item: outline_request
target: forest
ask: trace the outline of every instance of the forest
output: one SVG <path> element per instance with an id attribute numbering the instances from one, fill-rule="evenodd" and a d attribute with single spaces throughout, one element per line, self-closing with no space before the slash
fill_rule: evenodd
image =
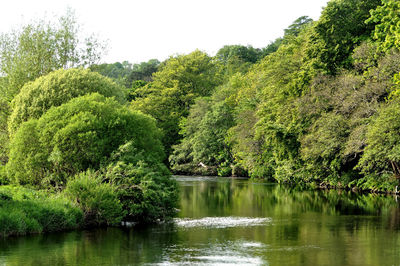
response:
<path id="1" fill-rule="evenodd" d="M 225 45 L 213 56 L 199 50 L 186 54 L 172 56 L 163 62 L 155 59 L 137 64 L 122 62 L 98 64 L 104 49 L 103 43 L 94 38 L 80 39 L 74 14 L 68 12 L 55 23 L 38 21 L 0 36 L 0 235 L 14 235 L 91 226 L 117 225 L 124 221 L 147 223 L 167 220 L 174 216 L 178 200 L 177 185 L 171 174 L 235 176 L 245 176 L 293 185 L 330 188 L 342 188 L 374 192 L 397 193 L 400 175 L 400 3 L 395 0 L 330 0 L 317 21 L 303 15 L 285 29 L 283 35 L 263 48 L 240 45 Z"/>

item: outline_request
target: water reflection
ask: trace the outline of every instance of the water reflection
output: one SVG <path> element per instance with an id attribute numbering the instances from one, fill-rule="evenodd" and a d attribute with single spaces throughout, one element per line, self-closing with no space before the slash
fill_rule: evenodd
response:
<path id="1" fill-rule="evenodd" d="M 246 180 L 219 178 L 184 178 L 178 177 L 181 188 L 181 211 L 174 223 L 142 228 L 125 229 L 110 228 L 4 239 L 0 241 L 0 265 L 234 265 L 399 265 L 400 257 L 400 208 L 394 197 L 366 194 L 356 194 L 344 191 L 304 191 L 277 185 L 258 183 Z"/>

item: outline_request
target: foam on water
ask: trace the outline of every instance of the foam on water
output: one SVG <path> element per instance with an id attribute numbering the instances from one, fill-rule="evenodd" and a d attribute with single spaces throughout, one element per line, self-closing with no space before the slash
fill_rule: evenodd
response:
<path id="1" fill-rule="evenodd" d="M 271 222 L 271 218 L 262 218 L 240 217 L 205 217 L 200 219 L 178 218 L 174 219 L 175 224 L 179 227 L 188 228 L 200 227 L 203 228 L 223 228 L 238 227 L 242 227 L 257 226 L 264 225 Z"/>

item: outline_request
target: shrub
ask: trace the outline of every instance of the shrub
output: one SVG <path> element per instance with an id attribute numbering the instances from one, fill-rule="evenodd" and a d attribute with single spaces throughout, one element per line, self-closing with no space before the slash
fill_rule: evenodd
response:
<path id="1" fill-rule="evenodd" d="M 162 164 L 148 157 L 146 153 L 137 151 L 131 143 L 127 143 L 114 152 L 110 159 L 110 163 L 105 169 L 105 176 L 106 180 L 116 186 L 121 202 L 126 213 L 125 220 L 141 223 L 146 222 L 155 222 L 161 220 L 167 220 L 173 216 L 178 202 L 178 189 L 176 181 L 172 179 L 169 170 Z"/>
<path id="2" fill-rule="evenodd" d="M 164 173 L 155 170 L 147 163 L 140 161 L 135 165 L 130 163 L 118 162 L 108 167 L 106 174 L 107 179 L 118 188 L 119 197 L 126 212 L 125 220 L 141 223 L 149 223 L 163 220 L 167 220 L 175 214 L 175 208 L 177 205 L 177 187 L 176 182 Z"/>
<path id="3" fill-rule="evenodd" d="M 88 170 L 88 171 L 77 174 L 74 179 L 70 180 L 67 184 L 65 191 L 64 191 L 68 198 L 69 198 L 78 204 L 84 213 L 85 225 L 116 225 L 120 223 L 125 213 L 122 208 L 122 205 L 118 197 L 115 187 L 111 184 L 102 182 L 101 178 L 92 170 Z"/>

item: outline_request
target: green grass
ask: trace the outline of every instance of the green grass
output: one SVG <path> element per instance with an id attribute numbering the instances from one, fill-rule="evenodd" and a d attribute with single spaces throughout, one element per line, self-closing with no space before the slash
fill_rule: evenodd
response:
<path id="1" fill-rule="evenodd" d="M 49 232 L 65 230 L 77 228 L 82 224 L 83 216 L 83 212 L 77 207 L 73 205 L 70 201 L 60 194 L 53 194 L 43 191 L 37 191 L 26 188 L 14 186 L 0 186 L 0 236 L 4 237 L 12 235 L 23 235 L 33 233 Z"/>

